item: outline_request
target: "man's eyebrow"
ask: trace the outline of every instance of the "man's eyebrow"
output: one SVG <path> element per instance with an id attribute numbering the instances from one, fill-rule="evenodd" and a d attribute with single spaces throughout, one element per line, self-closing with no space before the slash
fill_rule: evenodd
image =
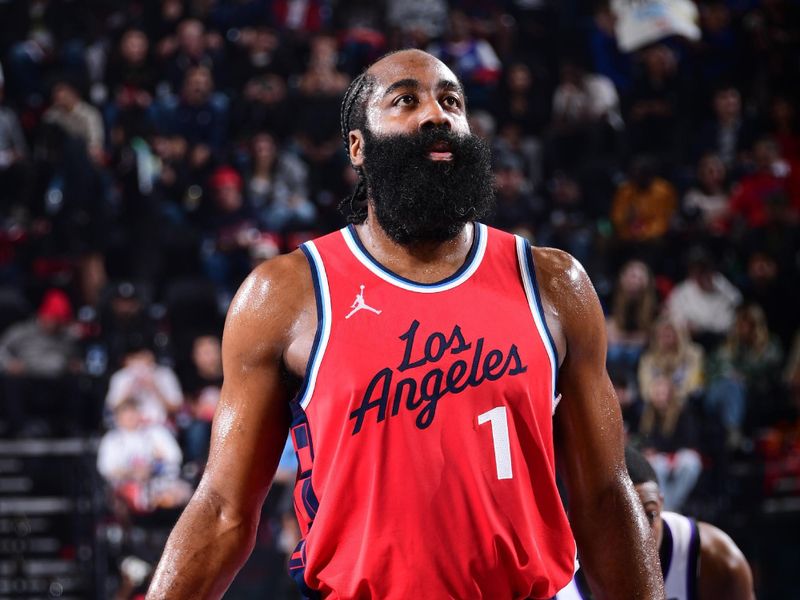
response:
<path id="1" fill-rule="evenodd" d="M 460 83 L 450 80 L 440 80 L 437 84 L 437 90 L 445 90 L 452 91 L 456 92 L 462 96 L 465 96 L 464 90 Z"/>
<path id="2" fill-rule="evenodd" d="M 418 89 L 420 86 L 418 80 L 411 78 L 407 78 L 405 79 L 399 80 L 393 83 L 387 87 L 384 93 L 384 96 L 388 95 L 397 90 L 402 88 L 411 89 Z"/>
<path id="3" fill-rule="evenodd" d="M 405 89 L 416 90 L 420 88 L 420 84 L 418 80 L 411 78 L 405 78 L 397 81 L 389 85 L 384 92 L 384 97 L 399 89 Z M 442 90 L 455 91 L 463 97 L 465 95 L 463 88 L 460 83 L 451 80 L 443 79 L 436 83 L 436 89 L 440 91 Z"/>

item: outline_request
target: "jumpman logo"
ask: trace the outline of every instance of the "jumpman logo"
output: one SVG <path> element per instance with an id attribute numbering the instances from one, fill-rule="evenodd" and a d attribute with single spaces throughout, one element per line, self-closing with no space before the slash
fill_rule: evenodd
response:
<path id="1" fill-rule="evenodd" d="M 344 318 L 348 319 L 354 314 L 360 310 L 368 310 L 374 313 L 379 315 L 382 311 L 374 308 L 366 304 L 364 300 L 364 290 L 365 286 L 362 284 L 360 287 L 360 291 L 357 295 L 354 302 L 351 306 L 351 312 Z"/>

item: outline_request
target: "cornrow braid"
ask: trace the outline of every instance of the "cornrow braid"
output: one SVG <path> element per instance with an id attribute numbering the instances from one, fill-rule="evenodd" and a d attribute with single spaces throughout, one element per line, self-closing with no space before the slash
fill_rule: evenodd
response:
<path id="1" fill-rule="evenodd" d="M 341 105 L 340 118 L 341 131 L 345 152 L 349 154 L 349 132 L 355 129 L 362 129 L 366 126 L 365 93 L 369 91 L 373 78 L 364 71 L 352 81 L 346 91 Z M 344 198 L 339 205 L 339 209 L 344 215 L 349 223 L 361 223 L 367 218 L 367 184 L 362 168 L 356 168 L 358 179 L 355 189 L 349 197 Z"/>

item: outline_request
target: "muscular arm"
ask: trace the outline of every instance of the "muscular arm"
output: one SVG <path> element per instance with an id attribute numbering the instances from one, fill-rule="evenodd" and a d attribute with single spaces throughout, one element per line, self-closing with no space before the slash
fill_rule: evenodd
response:
<path id="1" fill-rule="evenodd" d="M 662 578 L 655 547 L 639 500 L 626 471 L 623 449 L 623 433 L 619 405 L 605 368 L 606 348 L 605 321 L 594 289 L 586 273 L 572 257 L 558 250 L 534 249 L 534 258 L 549 324 L 556 324 L 555 333 L 563 361 L 559 371 L 559 391 L 563 396 L 555 415 L 556 451 L 568 495 L 570 520 L 577 543 L 581 562 L 597 600 L 653 600 L 664 598 Z"/>
<path id="2" fill-rule="evenodd" d="M 730 537 L 718 528 L 706 523 L 699 522 L 698 527 L 701 541 L 699 575 L 700 600 L 711 600 L 717 598 L 724 598 L 732 600 L 755 600 L 752 575 L 750 567 L 745 557 Z"/>
<path id="3" fill-rule="evenodd" d="M 301 298 L 306 297 L 303 275 L 309 272 L 302 254 L 277 258 L 258 268 L 245 282 L 234 299 L 227 317 L 222 346 L 224 382 L 213 424 L 211 446 L 207 467 L 197 490 L 170 536 L 147 595 L 148 600 L 220 598 L 252 550 L 262 504 L 274 474 L 288 432 L 289 416 L 286 383 L 281 373 L 284 355 L 292 339 Z"/>

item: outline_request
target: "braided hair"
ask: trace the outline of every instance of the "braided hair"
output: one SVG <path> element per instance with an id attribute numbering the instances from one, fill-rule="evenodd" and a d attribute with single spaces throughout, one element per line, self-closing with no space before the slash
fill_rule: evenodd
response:
<path id="1" fill-rule="evenodd" d="M 349 155 L 349 132 L 356 129 L 364 130 L 366 126 L 366 101 L 374 80 L 365 70 L 351 82 L 345 93 L 341 106 L 340 120 L 342 137 L 345 150 Z M 361 223 L 367 218 L 367 182 L 362 168 L 357 166 L 358 180 L 354 190 L 350 196 L 343 199 L 339 206 L 339 210 L 345 215 L 348 223 Z"/>

